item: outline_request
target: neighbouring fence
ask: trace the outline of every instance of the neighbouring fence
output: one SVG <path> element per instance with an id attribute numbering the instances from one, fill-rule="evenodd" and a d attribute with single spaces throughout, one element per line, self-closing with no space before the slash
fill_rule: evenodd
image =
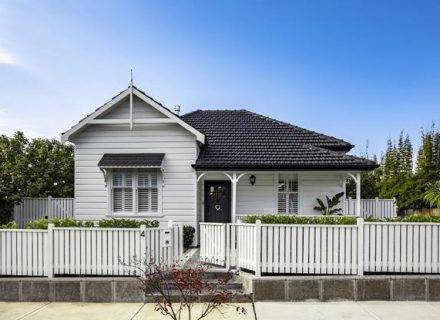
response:
<path id="1" fill-rule="evenodd" d="M 377 198 L 373 199 L 361 199 L 361 217 L 366 218 L 372 216 L 379 218 L 392 218 L 397 216 L 398 207 L 397 209 L 396 199 L 382 199 Z M 343 212 L 347 215 L 356 215 L 356 199 L 346 198 L 344 203 Z"/>
<path id="2" fill-rule="evenodd" d="M 63 219 L 73 217 L 74 209 L 74 198 L 54 198 L 50 197 L 44 198 L 23 198 L 21 203 L 15 206 L 13 216 L 20 228 L 24 228 L 26 224 L 30 221 L 42 218 L 58 218 Z"/>
<path id="3" fill-rule="evenodd" d="M 365 272 L 372 273 L 440 273 L 440 224 L 422 223 L 365 223 L 361 217 L 356 225 L 296 225 L 252 224 L 221 224 L 201 223 L 201 259 L 210 263 L 254 271 L 256 275 L 267 274 L 322 274 L 361 275 Z"/>
<path id="4" fill-rule="evenodd" d="M 55 275 L 88 275 L 121 276 L 135 275 L 135 268 L 124 265 L 136 262 L 165 264 L 170 266 L 178 262 L 183 256 L 183 227 L 170 224 L 166 227 L 152 228 L 141 227 L 136 229 L 120 228 L 56 228 L 51 225 L 48 230 L 0 230 L 0 275 L 15 276 L 46 276 L 51 277 Z"/>

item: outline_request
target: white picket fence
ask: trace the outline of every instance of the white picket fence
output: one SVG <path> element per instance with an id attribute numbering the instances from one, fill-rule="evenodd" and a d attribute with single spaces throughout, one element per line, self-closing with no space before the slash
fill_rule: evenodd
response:
<path id="1" fill-rule="evenodd" d="M 29 276 L 43 276 L 47 275 L 47 251 L 48 247 L 47 230 L 17 230 L 13 229 L 9 230 L 3 229 L 0 232 L 0 275 Z"/>
<path id="2" fill-rule="evenodd" d="M 21 203 L 15 206 L 13 216 L 20 228 L 24 228 L 28 222 L 34 220 L 42 218 L 57 218 L 64 219 L 73 217 L 74 209 L 74 198 L 54 198 L 50 197 L 44 198 L 23 198 Z"/>
<path id="3" fill-rule="evenodd" d="M 219 224 L 201 223 L 201 249 L 200 254 L 201 260 L 230 268 L 239 268 L 254 271 L 257 276 L 263 274 L 322 274 L 361 275 L 365 272 L 372 273 L 440 273 L 440 224 L 416 223 L 365 223 L 361 217 L 355 225 L 294 225 L 254 224 Z"/>
<path id="4" fill-rule="evenodd" d="M 392 218 L 397 216 L 398 210 L 397 205 L 395 199 L 382 199 L 377 198 L 373 199 L 361 199 L 361 217 L 364 218 L 371 216 L 379 218 Z M 346 198 L 344 204 L 343 211 L 345 215 L 356 215 L 356 199 Z"/>
<path id="5" fill-rule="evenodd" d="M 405 273 L 440 273 L 440 224 L 426 223 L 365 223 L 364 236 L 364 267 L 366 272 Z"/>
<path id="6" fill-rule="evenodd" d="M 171 224 L 166 227 L 152 228 L 141 227 L 136 229 L 120 228 L 54 228 L 51 224 L 48 230 L 0 230 L 0 275 L 7 276 L 35 276 L 76 275 L 126 276 L 135 274 L 135 268 L 127 267 L 126 264 L 145 263 L 158 263 L 170 266 L 178 262 L 183 256 L 183 227 Z"/>

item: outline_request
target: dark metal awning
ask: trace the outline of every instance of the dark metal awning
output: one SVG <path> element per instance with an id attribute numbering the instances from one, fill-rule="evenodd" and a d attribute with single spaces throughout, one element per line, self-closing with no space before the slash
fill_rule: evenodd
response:
<path id="1" fill-rule="evenodd" d="M 105 153 L 101 159 L 97 166 L 103 169 L 114 168 L 161 168 L 163 159 L 165 154 L 161 153 L 133 153 L 121 154 Z"/>

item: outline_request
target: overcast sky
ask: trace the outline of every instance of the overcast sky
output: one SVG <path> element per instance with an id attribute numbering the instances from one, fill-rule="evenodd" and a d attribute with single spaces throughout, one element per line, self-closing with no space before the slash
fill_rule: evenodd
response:
<path id="1" fill-rule="evenodd" d="M 440 121 L 440 1 L 327 0 L 281 1 L 192 1 L 188 0 L 152 1 L 44 1 L 0 0 L 0 133 L 9 135 L 18 129 L 33 137 L 59 138 L 61 133 L 128 86 L 130 68 L 134 69 L 135 85 L 170 108 L 177 104 L 181 105 L 183 113 L 202 108 L 216 109 L 243 108 L 344 139 L 356 145 L 355 154 L 363 152 L 368 139 L 371 153 L 382 153 L 387 137 L 396 138 L 403 128 L 417 141 L 421 128 Z"/>

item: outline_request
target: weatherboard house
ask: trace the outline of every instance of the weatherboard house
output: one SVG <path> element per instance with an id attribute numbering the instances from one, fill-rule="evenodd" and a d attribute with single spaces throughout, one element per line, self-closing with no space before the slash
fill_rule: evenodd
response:
<path id="1" fill-rule="evenodd" d="M 355 178 L 357 186 L 357 204 L 356 213 L 360 216 L 360 173 L 377 167 L 375 162 L 347 154 L 354 146 L 343 140 L 312 131 L 245 110 L 198 110 L 179 116 L 135 87 L 131 86 L 83 119 L 62 135 L 62 141 L 74 143 L 75 149 L 75 218 L 83 220 L 97 220 L 105 218 L 150 218 L 165 222 L 169 220 L 197 226 L 198 222 L 235 222 L 241 215 L 278 213 L 308 215 L 319 214 L 314 208 L 317 199 L 344 191 L 347 177 Z"/>

